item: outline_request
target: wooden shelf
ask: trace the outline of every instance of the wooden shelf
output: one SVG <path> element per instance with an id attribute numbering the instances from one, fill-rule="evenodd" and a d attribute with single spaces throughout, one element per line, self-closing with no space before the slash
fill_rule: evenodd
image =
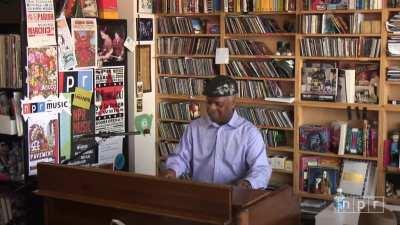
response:
<path id="1" fill-rule="evenodd" d="M 392 81 L 386 80 L 385 83 L 389 85 L 400 85 L 400 81 Z"/>
<path id="2" fill-rule="evenodd" d="M 256 12 L 245 12 L 247 13 L 241 12 L 229 12 L 225 14 L 228 16 L 232 16 L 247 15 L 283 15 L 295 15 L 297 14 L 296 11 L 258 11 Z"/>
<path id="3" fill-rule="evenodd" d="M 304 60 L 312 60 L 329 61 L 380 61 L 380 58 L 376 58 L 362 57 L 314 57 L 302 56 L 301 58 Z"/>
<path id="4" fill-rule="evenodd" d="M 306 37 L 381 37 L 381 34 L 345 34 L 339 33 L 337 34 L 300 34 L 301 36 Z"/>
<path id="5" fill-rule="evenodd" d="M 283 36 L 294 37 L 296 36 L 296 33 L 275 33 L 269 32 L 271 33 L 241 33 L 233 34 L 227 33 L 224 38 L 226 39 L 237 38 L 246 38 L 246 39 L 250 37 L 250 38 L 253 37 L 279 37 Z"/>
<path id="6" fill-rule="evenodd" d="M 174 100 L 191 101 L 196 101 L 203 102 L 207 99 L 203 96 L 191 96 L 173 95 L 168 95 L 158 94 L 157 98 L 167 100 Z"/>
<path id="7" fill-rule="evenodd" d="M 283 78 L 267 77 L 233 77 L 234 79 L 239 80 L 267 80 L 280 81 L 291 82 L 295 82 L 295 78 Z"/>
<path id="8" fill-rule="evenodd" d="M 186 120 L 172 119 L 161 119 L 160 117 L 159 121 L 162 122 L 168 122 L 183 123 L 188 123 L 192 122 L 190 120 Z"/>
<path id="9" fill-rule="evenodd" d="M 158 34 L 158 37 L 218 37 L 221 35 L 219 34 L 197 34 L 193 33 L 179 34 L 172 34 L 168 33 L 170 34 Z"/>
<path id="10" fill-rule="evenodd" d="M 288 103 L 277 102 L 271 101 L 267 101 L 262 99 L 258 99 L 242 98 L 236 98 L 236 102 L 240 104 L 247 104 L 264 105 L 280 105 L 289 106 L 294 104 Z"/>
<path id="11" fill-rule="evenodd" d="M 277 147 L 268 147 L 268 151 L 279 152 L 284 152 L 293 153 L 294 151 L 293 152 L 293 147 L 289 146 L 281 146 Z"/>
<path id="12" fill-rule="evenodd" d="M 341 10 L 305 10 L 300 12 L 300 14 L 351 14 L 356 13 L 373 14 L 377 14 L 382 12 L 382 9 L 375 9 L 371 10 L 363 9 L 343 9 Z"/>
<path id="13" fill-rule="evenodd" d="M 177 54 L 159 54 L 155 56 L 158 58 L 213 58 L 216 56 L 214 55 L 193 55 Z"/>
<path id="14" fill-rule="evenodd" d="M 396 105 L 386 104 L 388 105 L 384 105 L 384 109 L 387 111 L 396 112 L 400 112 L 400 105 Z"/>
<path id="15" fill-rule="evenodd" d="M 282 169 L 276 169 L 274 168 L 272 169 L 273 173 L 277 173 L 288 174 L 293 174 L 293 172 L 288 170 Z"/>
<path id="16" fill-rule="evenodd" d="M 314 198 L 324 200 L 329 200 L 327 201 L 333 200 L 333 196 L 329 195 L 319 194 L 310 193 L 306 192 L 300 192 L 298 193 L 300 197 L 305 198 Z"/>
<path id="17" fill-rule="evenodd" d="M 386 9 L 390 12 L 400 12 L 400 8 L 388 8 Z"/>
<path id="18" fill-rule="evenodd" d="M 376 111 L 377 111 L 380 109 L 379 105 L 375 104 L 370 104 L 352 103 L 348 103 L 332 102 L 328 102 L 310 101 L 300 101 L 298 104 L 298 105 L 303 107 L 318 108 L 337 109 L 346 109 L 350 106 L 352 109 L 358 107 L 361 111 L 363 108 L 367 108 L 367 110 Z"/>
<path id="19" fill-rule="evenodd" d="M 386 58 L 387 60 L 396 61 L 400 61 L 400 56 L 395 57 L 397 56 L 387 56 Z"/>
<path id="20" fill-rule="evenodd" d="M 215 77 L 215 75 L 213 76 L 206 76 L 190 75 L 174 74 L 158 74 L 158 77 L 169 77 L 186 78 L 194 78 L 205 79 L 209 79 Z"/>
<path id="21" fill-rule="evenodd" d="M 232 59 L 295 59 L 295 56 L 287 56 L 269 55 L 230 55 L 229 58 Z"/>
<path id="22" fill-rule="evenodd" d="M 272 126 L 256 125 L 257 128 L 262 129 L 268 129 L 279 130 L 290 131 L 294 131 L 294 128 L 278 127 Z"/>
<path id="23" fill-rule="evenodd" d="M 157 13 L 156 16 L 159 17 L 167 17 L 165 16 L 172 17 L 182 17 L 182 15 L 186 16 L 187 17 L 203 17 L 216 16 L 220 16 L 221 14 L 221 12 L 214 12 L 210 13 Z"/>
<path id="24" fill-rule="evenodd" d="M 0 91 L 14 91 L 23 92 L 23 89 L 21 88 L 12 88 L 0 87 Z"/>
<path id="25" fill-rule="evenodd" d="M 167 139 L 161 138 L 160 137 L 159 142 L 171 142 L 178 143 L 179 141 L 179 139 Z"/>
<path id="26" fill-rule="evenodd" d="M 300 153 L 301 154 L 306 155 L 310 155 L 326 157 L 340 158 L 347 159 L 365 160 L 372 161 L 377 161 L 377 157 L 366 157 L 358 155 L 353 155 L 349 154 L 339 155 L 332 153 L 324 153 L 308 151 L 301 150 Z"/>
<path id="27" fill-rule="evenodd" d="M 400 205 L 400 198 L 386 197 L 384 198 L 385 202 L 385 203 L 389 204 Z"/>
<path id="28" fill-rule="evenodd" d="M 387 166 L 389 167 L 386 167 L 386 173 L 393 174 L 400 174 L 400 168 L 391 166 Z"/>

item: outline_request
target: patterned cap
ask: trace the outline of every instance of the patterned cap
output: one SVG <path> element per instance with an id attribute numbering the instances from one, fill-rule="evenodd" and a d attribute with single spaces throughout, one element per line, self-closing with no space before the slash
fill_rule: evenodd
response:
<path id="1" fill-rule="evenodd" d="M 232 78 L 228 76 L 222 75 L 218 75 L 212 79 L 206 80 L 203 94 L 209 97 L 210 97 L 231 96 L 236 95 L 238 91 L 237 90 L 237 85 L 236 81 Z"/>

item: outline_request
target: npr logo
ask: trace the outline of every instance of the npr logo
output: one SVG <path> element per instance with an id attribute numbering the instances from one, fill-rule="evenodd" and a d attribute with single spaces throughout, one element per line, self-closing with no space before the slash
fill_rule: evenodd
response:
<path id="1" fill-rule="evenodd" d="M 82 70 L 82 71 L 60 72 L 59 75 L 59 92 L 69 93 L 74 92 L 76 87 L 80 87 L 85 89 L 89 91 L 93 91 L 93 74 L 92 70 Z"/>
<path id="2" fill-rule="evenodd" d="M 343 202 L 343 210 L 336 208 L 336 212 L 339 213 L 384 213 L 384 205 L 385 207 L 384 197 L 378 197 L 374 196 L 372 197 L 364 197 L 363 199 L 349 198 L 345 198 Z"/>

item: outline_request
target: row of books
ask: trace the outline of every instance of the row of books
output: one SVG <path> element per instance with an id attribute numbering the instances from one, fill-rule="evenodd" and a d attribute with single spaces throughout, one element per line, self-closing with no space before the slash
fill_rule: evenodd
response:
<path id="1" fill-rule="evenodd" d="M 357 38 L 330 38 L 327 37 L 323 38 L 305 38 L 301 39 L 301 52 L 302 56 L 317 57 L 360 57 L 358 56 L 366 57 L 370 57 L 375 58 L 380 56 L 380 48 L 381 42 L 380 38 L 366 38 L 361 40 L 361 41 Z"/>
<path id="2" fill-rule="evenodd" d="M 154 0 L 153 4 L 155 8 L 152 10 L 156 13 L 206 13 L 217 12 L 221 11 L 221 0 Z"/>
<path id="3" fill-rule="evenodd" d="M 302 69 L 302 75 L 301 98 L 304 100 L 327 101 L 331 101 L 353 103 L 364 103 L 377 104 L 378 100 L 379 76 L 379 64 L 367 63 L 353 65 L 349 65 L 356 69 L 343 69 L 339 68 L 335 65 L 328 63 L 305 63 Z"/>
<path id="4" fill-rule="evenodd" d="M 157 45 L 157 49 L 160 54 L 186 54 L 193 55 L 193 54 L 210 55 L 215 54 L 216 49 L 219 45 L 219 41 L 215 38 L 205 38 L 183 37 L 163 37 L 158 39 Z"/>
<path id="5" fill-rule="evenodd" d="M 9 35 L 0 35 L 0 87 L 5 88 L 22 88 L 22 73 L 20 68 L 21 62 L 21 49 L 20 42 L 21 44 L 20 36 L 15 34 Z"/>
<path id="6" fill-rule="evenodd" d="M 282 130 L 266 129 L 260 129 L 263 139 L 265 143 L 268 147 L 273 147 L 288 146 L 288 139 L 289 137 L 286 132 Z"/>
<path id="7" fill-rule="evenodd" d="M 388 55 L 391 56 L 400 56 L 400 36 L 391 36 L 390 38 L 389 36 L 387 43 L 388 51 Z"/>
<path id="8" fill-rule="evenodd" d="M 268 81 L 250 80 L 239 80 L 238 82 L 237 80 L 238 90 L 238 96 L 242 98 L 260 99 L 264 99 L 268 97 L 284 97 L 284 94 L 280 86 L 279 82 L 267 80 Z"/>
<path id="9" fill-rule="evenodd" d="M 388 0 L 387 3 L 388 3 L 388 7 L 394 8 L 399 7 L 400 7 L 400 0 Z"/>
<path id="10" fill-rule="evenodd" d="M 177 103 L 169 102 L 160 102 L 159 104 L 159 108 L 160 118 L 163 119 L 172 119 L 185 121 L 189 121 L 198 118 L 200 115 L 200 108 L 199 104 L 192 102 L 181 102 Z"/>
<path id="11" fill-rule="evenodd" d="M 195 30 L 192 24 L 192 19 L 187 17 L 159 17 L 157 21 L 157 29 L 158 33 L 163 34 L 194 34 Z"/>
<path id="12" fill-rule="evenodd" d="M 300 160 L 300 172 L 301 170 L 300 188 L 302 191 L 319 194 L 330 195 L 336 194 L 336 190 L 339 186 L 345 195 L 355 196 L 362 197 L 360 196 L 370 197 L 375 196 L 377 177 L 377 163 L 352 160 L 343 160 L 342 163 L 339 159 L 335 159 L 313 156 L 303 156 Z"/>
<path id="13" fill-rule="evenodd" d="M 387 68 L 387 80 L 390 81 L 400 81 L 400 66 L 391 66 Z"/>
<path id="14" fill-rule="evenodd" d="M 160 142 L 158 146 L 160 156 L 162 157 L 166 157 L 171 154 L 174 153 L 175 153 L 175 148 L 176 150 L 177 143 L 165 142 Z"/>
<path id="15" fill-rule="evenodd" d="M 289 11 L 295 11 L 296 7 L 296 1 L 294 0 L 224 0 L 225 7 L 224 8 L 225 12 L 265 12 L 272 11 L 276 12 Z"/>
<path id="16" fill-rule="evenodd" d="M 200 79 L 175 78 L 171 77 L 161 77 L 158 79 L 158 83 L 159 93 L 163 94 L 182 95 L 193 96 L 197 96 L 202 95 L 203 91 L 204 80 Z"/>
<path id="17" fill-rule="evenodd" d="M 165 122 L 161 122 L 159 125 L 159 135 L 161 139 L 172 139 L 179 140 L 182 136 L 188 124 L 183 123 Z"/>
<path id="18" fill-rule="evenodd" d="M 270 33 L 289 32 L 280 27 L 275 19 L 264 16 L 244 15 L 239 16 L 229 16 L 225 17 L 226 31 L 230 34 L 238 34 L 238 33 L 242 34 L 261 33 L 261 34 L 266 33 Z"/>
<path id="19" fill-rule="evenodd" d="M 362 119 L 358 124 L 345 121 L 335 121 L 328 125 L 321 125 L 305 124 L 300 127 L 300 150 L 327 153 L 331 152 L 339 155 L 352 154 L 370 157 L 377 157 L 378 129 L 376 121 L 369 121 L 366 119 Z"/>
<path id="20" fill-rule="evenodd" d="M 237 110 L 238 114 L 245 118 L 252 123 L 257 126 L 267 126 L 285 128 L 293 128 L 293 115 L 290 111 L 267 108 L 244 107 L 239 107 L 235 110 Z"/>
<path id="21" fill-rule="evenodd" d="M 24 132 L 23 125 L 23 119 L 21 113 L 21 106 L 22 92 L 14 91 L 13 92 L 1 91 L 0 94 L 0 124 L 2 124 L 0 127 L 0 134 L 17 135 L 22 136 Z"/>
<path id="22" fill-rule="evenodd" d="M 264 42 L 260 41 L 253 40 L 237 39 L 228 39 L 227 41 L 226 39 L 226 44 L 229 50 L 229 53 L 233 55 L 270 55 L 273 53 L 268 48 Z"/>
<path id="23" fill-rule="evenodd" d="M 303 6 L 304 10 L 329 10 L 350 9 L 381 9 L 382 7 L 382 0 L 340 0 L 336 1 L 314 0 L 304 0 L 303 2 Z"/>
<path id="24" fill-rule="evenodd" d="M 214 58 L 188 58 L 159 58 L 157 63 L 158 67 L 158 74 L 170 74 L 189 75 L 208 76 L 212 75 L 217 74 L 218 69 L 214 63 Z"/>
<path id="25" fill-rule="evenodd" d="M 372 33 L 379 34 L 380 32 L 380 20 L 364 20 L 364 14 L 358 13 L 341 15 L 335 14 L 311 15 L 306 15 L 302 16 L 302 32 L 308 34 L 315 34 L 320 33 L 324 34 L 335 33 L 345 34 L 350 33 L 356 34 L 359 33 L 368 34 Z"/>
<path id="26" fill-rule="evenodd" d="M 256 61 L 243 61 L 233 60 L 228 64 L 226 66 L 228 75 L 234 77 L 256 77 L 261 78 L 265 77 L 274 78 L 294 78 L 294 60 L 278 60 Z"/>
<path id="27" fill-rule="evenodd" d="M 388 32 L 390 32 L 395 33 L 400 32 L 400 12 L 396 12 L 398 13 L 393 14 L 386 23 L 386 28 Z"/>

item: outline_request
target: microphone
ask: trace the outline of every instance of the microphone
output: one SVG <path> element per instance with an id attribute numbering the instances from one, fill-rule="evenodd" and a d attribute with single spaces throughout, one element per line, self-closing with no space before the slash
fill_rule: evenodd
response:
<path id="1" fill-rule="evenodd" d="M 131 132 L 106 132 L 94 133 L 78 135 L 74 136 L 73 139 L 75 141 L 87 140 L 91 140 L 94 138 L 98 137 L 102 139 L 106 139 L 111 137 L 120 136 L 140 135 L 143 132 L 138 131 L 135 131 Z M 95 139 L 95 144 L 82 151 L 68 159 L 63 160 L 60 164 L 65 165 L 69 164 L 69 163 L 74 161 L 87 152 L 97 148 L 99 146 L 99 142 Z M 149 134 L 150 130 L 149 129 L 145 129 L 142 134 Z"/>

